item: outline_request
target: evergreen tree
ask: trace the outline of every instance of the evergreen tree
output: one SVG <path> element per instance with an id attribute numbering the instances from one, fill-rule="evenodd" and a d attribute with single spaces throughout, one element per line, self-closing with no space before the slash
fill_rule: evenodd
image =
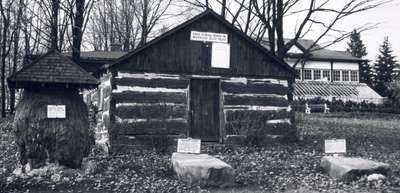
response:
<path id="1" fill-rule="evenodd" d="M 358 33 L 355 29 L 350 35 L 350 42 L 347 43 L 348 47 L 347 50 L 351 55 L 355 57 L 362 58 L 367 55 L 366 47 L 363 43 L 360 36 L 361 36 L 359 31 Z M 359 67 L 360 78 L 360 82 L 363 82 L 368 84 L 371 85 L 372 81 L 371 75 L 372 77 L 371 67 L 368 61 L 366 60 L 362 61 Z"/>
<path id="2" fill-rule="evenodd" d="M 350 35 L 350 42 L 347 43 L 348 45 L 347 51 L 353 56 L 355 57 L 362 58 L 367 55 L 366 47 L 363 43 L 360 37 L 360 32 L 357 32 L 357 30 L 354 30 Z"/>
<path id="3" fill-rule="evenodd" d="M 397 62 L 392 54 L 393 51 L 390 44 L 388 37 L 385 37 L 383 43 L 380 48 L 379 51 L 380 53 L 374 65 L 374 70 L 375 70 L 373 82 L 375 83 L 373 85 L 376 91 L 383 96 L 389 96 L 390 92 L 388 88 L 388 84 L 392 82 L 395 75 L 393 70 Z"/>

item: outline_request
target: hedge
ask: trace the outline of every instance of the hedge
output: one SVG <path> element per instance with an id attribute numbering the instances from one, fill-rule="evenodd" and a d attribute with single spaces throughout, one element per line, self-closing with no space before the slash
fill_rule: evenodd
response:
<path id="1" fill-rule="evenodd" d="M 326 103 L 330 109 L 330 112 L 366 112 L 387 113 L 400 114 L 400 106 L 390 101 L 387 101 L 382 104 L 378 104 L 363 102 L 359 103 L 351 101 L 347 101 L 345 102 L 341 100 L 337 100 L 331 101 L 319 98 L 314 98 L 316 99 L 301 99 L 293 101 L 293 108 L 298 112 L 305 112 L 305 105 L 306 103 L 311 104 L 324 104 Z"/>

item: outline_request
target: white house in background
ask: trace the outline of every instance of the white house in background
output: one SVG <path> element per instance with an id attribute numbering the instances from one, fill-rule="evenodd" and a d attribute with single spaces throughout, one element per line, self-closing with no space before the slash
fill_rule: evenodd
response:
<path id="1" fill-rule="evenodd" d="M 293 67 L 297 62 L 295 69 L 297 74 L 294 92 L 294 99 L 303 99 L 320 98 L 332 101 L 332 100 L 336 100 L 360 102 L 364 101 L 379 104 L 383 103 L 384 98 L 377 93 L 365 83 L 361 83 L 360 80 L 359 66 L 363 60 L 359 58 L 351 56 L 350 53 L 342 51 L 335 51 L 322 48 L 318 45 L 315 45 L 311 52 L 307 53 L 308 48 L 314 44 L 314 40 L 306 40 L 302 39 L 297 42 L 289 51 L 286 62 Z"/>

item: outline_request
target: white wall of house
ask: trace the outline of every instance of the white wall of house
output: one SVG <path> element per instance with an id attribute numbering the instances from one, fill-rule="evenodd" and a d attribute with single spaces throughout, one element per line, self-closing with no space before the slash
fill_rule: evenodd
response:
<path id="1" fill-rule="evenodd" d="M 330 70 L 331 68 L 331 63 L 327 61 L 306 61 L 304 65 L 304 69 L 325 69 Z M 299 67 L 301 68 L 301 64 Z"/>
<path id="2" fill-rule="evenodd" d="M 331 61 L 306 61 L 303 66 L 300 62 L 297 64 L 295 69 L 300 76 L 296 79 L 306 81 L 324 81 L 345 82 L 350 82 L 359 83 L 359 64 L 356 62 L 335 62 L 331 63 Z M 292 59 L 287 60 L 287 62 L 292 68 L 296 61 Z"/>
<path id="3" fill-rule="evenodd" d="M 357 70 L 358 72 L 359 68 L 359 64 L 354 62 L 353 63 L 347 62 L 334 62 L 333 65 L 333 69 L 336 70 L 336 69 L 341 70 Z"/>

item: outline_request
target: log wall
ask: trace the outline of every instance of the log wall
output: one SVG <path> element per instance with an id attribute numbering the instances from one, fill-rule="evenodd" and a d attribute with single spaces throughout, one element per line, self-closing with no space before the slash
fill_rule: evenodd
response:
<path id="1" fill-rule="evenodd" d="M 113 145 L 119 146 L 124 145 L 130 145 L 141 144 L 145 142 L 151 143 L 147 137 L 156 136 L 186 136 L 189 127 L 188 122 L 188 92 L 189 80 L 177 75 L 142 73 L 137 74 L 118 72 L 112 81 L 113 89 L 112 93 L 113 115 Z"/>
<path id="2" fill-rule="evenodd" d="M 288 84 L 287 80 L 268 79 L 231 78 L 221 81 L 221 89 L 223 98 L 223 102 L 225 126 L 225 134 L 224 138 L 226 143 L 237 143 L 239 138 L 243 142 L 247 136 L 261 137 L 264 142 L 270 142 L 274 140 L 283 140 L 289 137 L 295 137 L 296 133 L 296 129 L 294 125 L 294 112 L 291 108 L 288 99 Z"/>
<path id="3" fill-rule="evenodd" d="M 135 144 L 140 139 L 147 141 L 147 137 L 164 136 L 186 137 L 190 130 L 189 103 L 189 88 L 190 78 L 217 78 L 221 80 L 220 88 L 221 96 L 221 128 L 223 141 L 230 143 L 239 138 L 250 136 L 264 136 L 270 139 L 282 138 L 294 135 L 296 131 L 294 124 L 294 113 L 291 109 L 288 99 L 288 84 L 287 80 L 267 79 L 256 79 L 232 77 L 210 77 L 198 75 L 185 76 L 181 75 L 146 73 L 132 73 L 116 72 L 111 81 L 112 90 L 111 95 L 111 125 L 110 129 L 112 145 L 123 147 Z"/>

